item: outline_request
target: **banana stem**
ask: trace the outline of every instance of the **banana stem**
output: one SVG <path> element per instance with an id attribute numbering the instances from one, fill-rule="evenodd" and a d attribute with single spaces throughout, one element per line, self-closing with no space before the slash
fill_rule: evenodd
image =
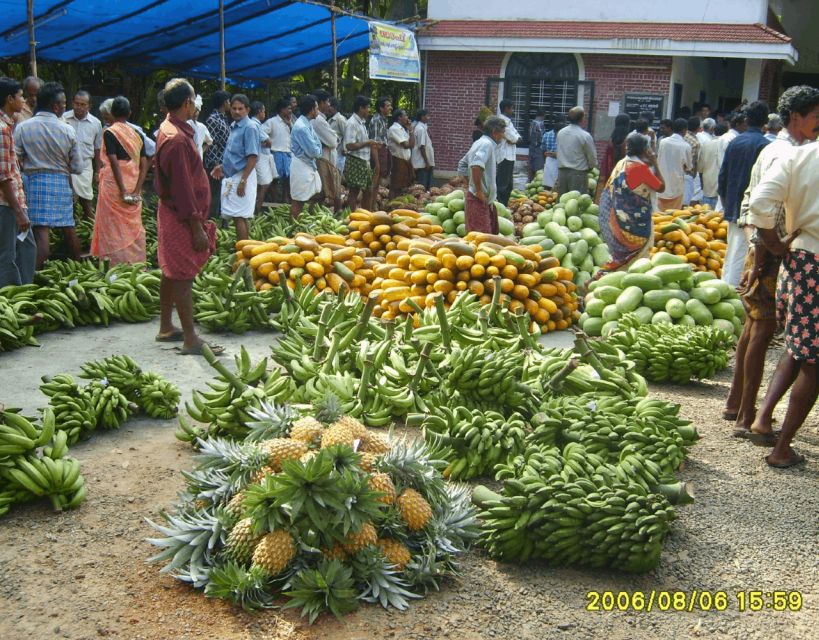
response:
<path id="1" fill-rule="evenodd" d="M 479 485 L 474 488 L 472 495 L 472 503 L 481 508 L 486 508 L 490 503 L 503 501 L 503 497 L 499 494 L 482 485 Z"/>
<path id="2" fill-rule="evenodd" d="M 545 384 L 552 392 L 559 392 L 562 381 L 572 373 L 579 365 L 579 360 L 573 356 L 567 362 L 563 368 L 550 380 Z"/>
<path id="3" fill-rule="evenodd" d="M 420 427 L 426 419 L 427 415 L 423 413 L 413 413 L 406 416 L 405 422 L 406 426 L 411 427 Z"/>
<path id="4" fill-rule="evenodd" d="M 695 426 L 691 424 L 687 425 L 683 425 L 677 426 L 677 430 L 685 441 L 688 443 L 692 443 L 697 441 L 700 437 L 697 430 Z"/>
<path id="5" fill-rule="evenodd" d="M 247 385 L 243 382 L 233 373 L 226 368 L 224 364 L 219 361 L 214 354 L 206 342 L 203 346 L 202 352 L 205 359 L 211 367 L 215 369 L 232 387 L 240 392 L 247 390 Z"/>
<path id="6" fill-rule="evenodd" d="M 434 297 L 435 306 L 441 330 L 444 348 L 448 351 L 451 349 L 451 345 L 450 328 L 443 301 L 443 294 L 439 294 Z"/>
<path id="7" fill-rule="evenodd" d="M 332 309 L 330 305 L 326 305 L 323 309 L 319 318 L 318 325 L 312 356 L 313 356 L 313 360 L 318 361 L 320 356 L 320 352 L 323 346 L 325 336 L 328 322 Z"/>
<path id="8" fill-rule="evenodd" d="M 607 369 L 603 364 L 600 359 L 591 347 L 585 333 L 579 331 L 575 333 L 574 348 L 575 352 L 579 354 L 581 358 L 589 363 L 602 376 L 604 371 Z"/>
<path id="9" fill-rule="evenodd" d="M 391 340 L 394 335 L 395 331 L 395 324 L 394 320 L 390 319 L 391 320 L 382 320 L 382 326 L 384 327 L 385 335 L 385 339 Z"/>
<path id="10" fill-rule="evenodd" d="M 523 313 L 516 313 L 514 317 L 516 327 L 522 340 L 528 347 L 532 348 L 534 345 L 526 323 L 525 317 Z"/>
<path id="11" fill-rule="evenodd" d="M 370 386 L 370 380 L 372 373 L 372 363 L 368 356 L 362 369 L 362 374 L 361 381 L 358 392 L 358 398 L 362 403 Z"/>
<path id="12" fill-rule="evenodd" d="M 414 391 L 416 391 L 421 380 L 432 347 L 432 343 L 425 343 L 421 350 L 418 364 L 416 365 L 416 369 L 413 377 L 408 387 Z"/>
<path id="13" fill-rule="evenodd" d="M 672 484 L 659 484 L 653 489 L 663 495 L 668 499 L 671 504 L 678 505 L 682 505 L 689 504 L 694 502 L 694 491 L 693 486 L 686 482 L 679 482 Z"/>
<path id="14" fill-rule="evenodd" d="M 481 308 L 481 309 L 478 315 L 478 321 L 481 331 L 484 335 L 488 334 L 489 329 L 488 316 L 487 312 L 485 308 Z"/>
<path id="15" fill-rule="evenodd" d="M 323 362 L 321 372 L 326 374 L 332 372 L 333 361 L 341 345 L 342 338 L 341 334 L 335 333 L 337 334 L 333 334 L 329 348 L 324 361 Z"/>
<path id="16" fill-rule="evenodd" d="M 369 295 L 361 315 L 359 319 L 355 333 L 355 339 L 357 340 L 362 338 L 366 332 L 367 326 L 374 310 L 377 300 L 377 296 Z"/>
<path id="17" fill-rule="evenodd" d="M 423 313 L 423 309 L 417 304 L 417 302 L 410 297 L 408 297 L 403 301 L 407 304 L 413 309 L 416 313 L 421 314 Z"/>
<path id="18" fill-rule="evenodd" d="M 404 341 L 409 342 L 412 336 L 414 327 L 413 324 L 413 320 L 411 316 L 407 316 L 404 325 Z"/>
<path id="19" fill-rule="evenodd" d="M 488 313 L 490 319 L 494 322 L 497 318 L 497 314 L 499 306 L 501 293 L 501 277 L 497 275 L 492 277 L 493 287 L 493 294 Z"/>
<path id="20" fill-rule="evenodd" d="M 287 276 L 283 270 L 278 270 L 279 279 L 279 283 L 282 288 L 285 302 L 289 305 L 293 303 L 294 299 L 292 293 L 287 285 Z"/>

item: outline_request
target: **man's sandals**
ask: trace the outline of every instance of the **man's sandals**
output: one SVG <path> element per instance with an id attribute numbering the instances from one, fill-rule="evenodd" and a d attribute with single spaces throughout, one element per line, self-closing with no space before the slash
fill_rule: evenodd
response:
<path id="1" fill-rule="evenodd" d="M 203 341 L 192 347 L 175 347 L 179 355 L 203 355 L 204 346 L 207 345 L 214 355 L 220 355 L 225 352 L 225 347 L 214 343 L 208 343 Z"/>
<path id="2" fill-rule="evenodd" d="M 764 459 L 767 464 L 772 467 L 782 469 L 786 469 L 800 465 L 806 462 L 805 456 L 792 451 L 793 455 L 784 461 L 778 462 L 770 462 L 770 455 L 765 457 Z"/>

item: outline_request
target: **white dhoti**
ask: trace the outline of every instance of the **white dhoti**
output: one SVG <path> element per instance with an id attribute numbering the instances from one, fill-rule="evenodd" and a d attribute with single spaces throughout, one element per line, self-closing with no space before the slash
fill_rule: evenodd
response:
<path id="1" fill-rule="evenodd" d="M 278 177 L 275 167 L 272 154 L 259 154 L 255 171 L 258 185 L 264 186 L 272 183 L 275 178 Z"/>
<path id="2" fill-rule="evenodd" d="M 221 216 L 227 218 L 253 218 L 254 216 L 257 188 L 257 181 L 256 172 L 254 171 L 249 174 L 246 185 L 244 196 L 238 196 L 238 190 L 239 184 L 242 178 L 242 174 L 238 173 L 228 178 L 227 177 L 222 180 L 221 196 Z"/>
<path id="3" fill-rule="evenodd" d="M 80 174 L 72 174 L 71 177 L 72 187 L 75 194 L 80 198 L 86 200 L 93 200 L 94 195 L 93 188 L 93 166 L 91 164 Z"/>
<path id="4" fill-rule="evenodd" d="M 322 186 L 320 176 L 318 170 L 296 156 L 293 156 L 291 165 L 290 186 L 290 192 L 292 200 L 299 202 L 307 202 L 321 191 Z"/>
<path id="5" fill-rule="evenodd" d="M 346 159 L 346 155 L 342 153 L 338 153 L 336 160 L 336 166 L 340 173 L 343 175 L 345 164 Z"/>
<path id="6" fill-rule="evenodd" d="M 548 187 L 553 187 L 556 185 L 558 176 L 558 165 L 557 158 L 547 157 L 545 160 L 543 175 L 543 184 Z"/>
<path id="7" fill-rule="evenodd" d="M 693 191 L 692 201 L 702 203 L 704 195 L 702 187 L 701 175 L 697 174 L 694 178 L 694 193 Z"/>
<path id="8" fill-rule="evenodd" d="M 735 222 L 728 222 L 727 245 L 722 274 L 722 279 L 733 287 L 739 286 L 749 246 L 748 239 L 744 228 L 740 228 Z"/>

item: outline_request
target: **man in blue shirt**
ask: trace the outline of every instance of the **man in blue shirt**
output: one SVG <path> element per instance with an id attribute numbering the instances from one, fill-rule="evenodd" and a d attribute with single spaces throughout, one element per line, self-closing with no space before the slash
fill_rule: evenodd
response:
<path id="1" fill-rule="evenodd" d="M 724 219 L 729 223 L 726 252 L 722 276 L 723 280 L 735 287 L 739 284 L 749 245 L 744 230 L 737 225 L 742 200 L 750 180 L 751 171 L 761 151 L 770 141 L 765 138 L 762 127 L 768 122 L 769 105 L 761 101 L 754 101 L 744 109 L 747 116 L 748 129 L 739 135 L 727 146 L 718 179 L 718 193 L 724 206 Z"/>
<path id="2" fill-rule="evenodd" d="M 322 144 L 311 124 L 318 114 L 317 99 L 315 95 L 307 94 L 299 102 L 299 110 L 301 114 L 293 126 L 291 133 L 291 148 L 292 158 L 290 178 L 291 206 L 291 214 L 295 220 L 301 212 L 304 204 L 316 196 L 321 190 L 321 181 L 316 162 L 322 153 Z"/>

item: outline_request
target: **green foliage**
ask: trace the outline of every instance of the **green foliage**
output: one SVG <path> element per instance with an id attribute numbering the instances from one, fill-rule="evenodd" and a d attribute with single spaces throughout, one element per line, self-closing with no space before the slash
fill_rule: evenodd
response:
<path id="1" fill-rule="evenodd" d="M 289 590 L 284 593 L 292 599 L 283 608 L 302 608 L 301 615 L 309 618 L 312 624 L 321 612 L 328 609 L 339 619 L 345 614 L 357 608 L 358 604 L 357 592 L 354 587 L 353 570 L 337 560 L 328 561 L 324 560 L 316 569 L 306 568 L 298 572 L 291 581 Z"/>

